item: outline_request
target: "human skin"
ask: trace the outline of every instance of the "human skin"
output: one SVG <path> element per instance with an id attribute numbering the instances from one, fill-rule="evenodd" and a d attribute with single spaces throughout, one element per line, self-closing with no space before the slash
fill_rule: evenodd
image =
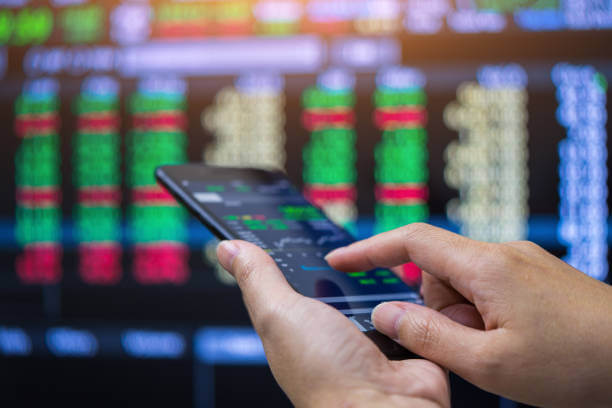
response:
<path id="1" fill-rule="evenodd" d="M 369 407 L 412 407 L 427 408 L 450 407 L 449 387 L 447 374 L 440 366 L 423 359 L 400 361 L 389 361 L 369 339 L 365 336 L 342 314 L 328 305 L 296 293 L 290 286 L 270 256 L 254 245 L 241 241 L 221 242 L 217 252 L 220 263 L 236 278 L 253 324 L 261 338 L 271 370 L 279 384 L 296 407 L 339 407 L 346 408 Z"/>
<path id="2" fill-rule="evenodd" d="M 545 407 L 595 407 L 612 405 L 612 288 L 586 276 L 532 243 L 526 242 L 495 244 L 477 242 L 425 224 L 414 224 L 369 239 L 331 253 L 327 259 L 334 268 L 347 271 L 396 266 L 411 261 L 425 270 L 421 291 L 428 307 L 398 302 L 382 304 L 373 311 L 373 321 L 378 329 L 414 352 L 453 371 L 482 388 L 518 401 Z M 447 378 L 439 367 L 425 360 L 389 361 L 341 314 L 328 306 L 293 292 L 269 255 L 254 246 L 243 242 L 226 242 L 219 246 L 218 254 L 222 265 L 236 276 L 255 327 L 262 339 L 273 373 L 295 406 L 449 406 Z"/>
<path id="3" fill-rule="evenodd" d="M 334 269 L 346 271 L 368 270 L 377 267 L 392 267 L 412 261 L 424 270 L 421 292 L 427 306 L 396 302 L 379 305 L 373 312 L 373 321 L 377 329 L 412 351 L 451 370 L 479 387 L 514 400 L 545 407 L 612 407 L 612 287 L 587 276 L 530 242 L 517 242 L 498 244 L 478 242 L 425 224 L 413 224 L 357 243 L 329 254 L 327 260 Z"/>

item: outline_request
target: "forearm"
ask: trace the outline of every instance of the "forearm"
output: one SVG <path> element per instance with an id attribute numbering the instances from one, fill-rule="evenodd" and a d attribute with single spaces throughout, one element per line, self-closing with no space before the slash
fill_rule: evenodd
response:
<path id="1" fill-rule="evenodd" d="M 332 392 L 323 393 L 305 403 L 302 408 L 338 407 L 341 408 L 433 408 L 440 408 L 440 404 L 430 400 L 402 395 L 385 393 L 377 390 L 366 388 L 361 389 L 341 390 L 336 390 Z M 301 408 L 297 403 L 296 407 Z"/>
<path id="2" fill-rule="evenodd" d="M 585 330 L 583 337 L 590 348 L 589 352 L 590 356 L 585 359 L 590 367 L 585 368 L 584 394 L 586 400 L 598 401 L 598 406 L 607 406 L 612 403 L 612 363 L 612 286 L 606 285 L 605 289 L 602 290 L 599 297 L 595 302 L 593 309 L 594 318 L 592 323 L 591 330 Z"/>

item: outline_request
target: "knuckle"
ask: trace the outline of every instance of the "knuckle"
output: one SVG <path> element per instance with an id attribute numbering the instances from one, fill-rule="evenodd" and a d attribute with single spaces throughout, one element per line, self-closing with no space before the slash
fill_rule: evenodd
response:
<path id="1" fill-rule="evenodd" d="M 495 253 L 497 250 L 494 244 L 473 241 L 469 240 L 462 243 L 457 242 L 453 243 L 454 247 L 453 249 L 459 253 L 465 253 L 464 265 L 469 269 L 479 273 L 488 270 L 490 267 L 492 262 L 495 262 L 499 258 L 499 254 Z M 472 250 L 467 250 L 467 246 L 472 246 Z"/>
<path id="2" fill-rule="evenodd" d="M 538 251 L 542 249 L 540 246 L 530 241 L 523 240 L 521 241 L 516 241 L 508 243 L 506 244 L 509 246 L 527 251 L 532 252 Z"/>
<path id="3" fill-rule="evenodd" d="M 415 318 L 411 313 L 406 313 L 400 320 L 398 328 L 399 339 L 403 344 L 407 344 L 413 347 L 421 353 L 427 354 L 427 351 L 435 348 L 439 342 L 439 337 L 440 329 L 434 319 L 424 318 Z"/>
<path id="4" fill-rule="evenodd" d="M 405 238 L 409 240 L 417 238 L 425 232 L 430 226 L 424 223 L 412 223 L 401 227 L 402 234 Z"/>
<path id="5" fill-rule="evenodd" d="M 486 382 L 489 384 L 493 384 L 497 381 L 496 379 L 503 370 L 506 363 L 498 345 L 490 342 L 482 342 L 474 351 L 473 355 L 474 360 L 470 367 L 470 372 L 466 374 L 473 379 L 480 382 Z"/>
<path id="6" fill-rule="evenodd" d="M 366 263 L 371 267 L 375 267 L 378 263 L 375 255 L 377 255 L 375 253 L 369 250 L 365 250 L 363 253 Z"/>
<path id="7" fill-rule="evenodd" d="M 491 263 L 503 269 L 504 269 L 510 266 L 516 261 L 517 255 L 513 248 L 508 247 L 502 244 L 488 244 L 489 246 L 487 249 L 487 256 L 482 258 L 482 262 Z"/>

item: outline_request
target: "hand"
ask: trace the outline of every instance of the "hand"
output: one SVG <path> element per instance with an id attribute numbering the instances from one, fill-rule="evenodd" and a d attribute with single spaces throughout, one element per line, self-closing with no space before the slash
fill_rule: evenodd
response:
<path id="1" fill-rule="evenodd" d="M 411 304 L 394 302 L 381 305 L 373 311 L 373 321 L 378 330 L 393 338 L 410 350 L 445 367 L 484 389 L 518 401 L 540 406 L 612 406 L 612 287 L 586 276 L 531 242 L 495 244 L 474 241 L 446 231 L 423 224 L 413 224 L 352 245 L 329 254 L 327 258 L 333 268 L 346 271 L 368 270 L 377 267 L 392 267 L 411 261 L 425 270 L 421 292 L 429 308 Z"/>
<path id="2" fill-rule="evenodd" d="M 450 407 L 447 375 L 439 366 L 424 360 L 389 361 L 369 339 L 364 335 L 342 314 L 326 304 L 300 295 L 292 289 L 270 256 L 254 245 L 240 241 L 226 241 L 219 245 L 217 252 L 220 264 L 235 276 L 254 326 L 262 340 L 269 364 L 276 379 L 296 407 L 357 407 L 362 406 L 375 407 L 392 406 L 415 407 Z"/>

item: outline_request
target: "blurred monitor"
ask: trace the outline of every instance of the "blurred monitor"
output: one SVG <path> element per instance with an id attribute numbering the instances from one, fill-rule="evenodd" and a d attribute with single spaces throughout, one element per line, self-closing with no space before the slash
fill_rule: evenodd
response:
<path id="1" fill-rule="evenodd" d="M 360 238 L 422 220 L 488 242 L 531 239 L 597 280 L 608 278 L 607 96 L 612 70 L 612 2 L 591 0 L 179 0 L 174 1 L 0 0 L 0 122 L 5 132 L 0 164 L 4 182 L 0 188 L 0 356 L 9 370 L 2 376 L 2 399 L 28 401 L 43 399 L 80 403 L 110 386 L 129 401 L 142 401 L 141 391 L 153 387 L 152 404 L 177 395 L 184 406 L 225 406 L 257 400 L 280 406 L 289 404 L 268 374 L 261 345 L 251 328 L 238 291 L 231 277 L 216 264 L 214 238 L 154 182 L 153 170 L 157 165 L 189 162 L 284 169 L 312 202 Z M 457 382 L 456 406 L 497 406 L 497 399 Z M 418 282 L 420 272 L 414 264 L 404 266 L 404 280 Z M 252 385 L 241 394 L 231 393 L 232 376 Z M 168 372 L 164 379 L 151 373 Z"/>

